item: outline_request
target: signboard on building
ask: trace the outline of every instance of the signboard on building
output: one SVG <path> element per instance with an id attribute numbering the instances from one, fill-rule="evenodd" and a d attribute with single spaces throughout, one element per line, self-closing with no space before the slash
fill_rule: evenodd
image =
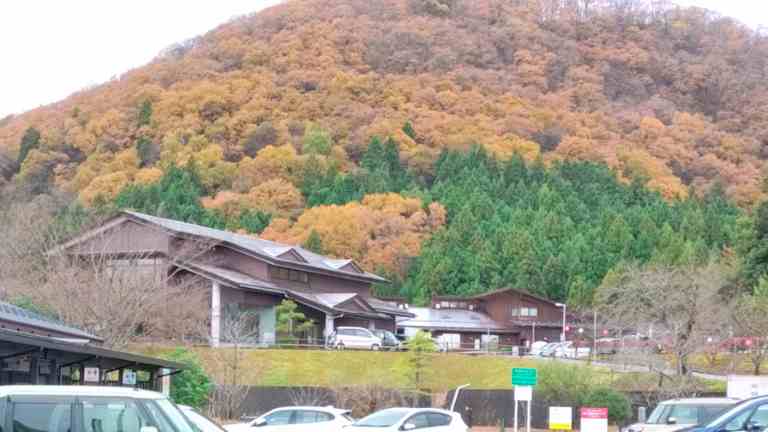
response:
<path id="1" fill-rule="evenodd" d="M 537 383 L 537 369 L 533 368 L 513 368 L 512 371 L 511 381 L 513 386 L 535 386 Z"/>
<path id="2" fill-rule="evenodd" d="M 549 407 L 549 423 L 548 425 L 550 430 L 564 431 L 568 431 L 572 430 L 572 417 L 573 419 L 572 407 Z"/>
<path id="3" fill-rule="evenodd" d="M 84 381 L 91 383 L 98 383 L 100 380 L 100 372 L 99 368 L 93 367 L 85 367 L 84 370 Z"/>
<path id="4" fill-rule="evenodd" d="M 600 408 L 582 407 L 580 410 L 580 432 L 608 432 L 608 408 Z"/>
<path id="5" fill-rule="evenodd" d="M 533 386 L 517 386 L 517 384 L 514 388 L 514 398 L 516 402 L 521 401 L 526 401 L 530 402 L 532 400 L 532 396 L 533 392 L 532 393 Z"/>
<path id="6" fill-rule="evenodd" d="M 136 372 L 132 370 L 125 370 L 123 371 L 123 375 L 122 384 L 125 385 L 135 385 L 136 383 Z"/>

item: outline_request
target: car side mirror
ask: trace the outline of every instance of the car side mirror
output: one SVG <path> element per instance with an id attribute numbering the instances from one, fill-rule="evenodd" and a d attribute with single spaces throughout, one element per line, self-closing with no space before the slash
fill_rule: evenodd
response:
<path id="1" fill-rule="evenodd" d="M 416 425 L 412 423 L 405 423 L 402 427 L 401 429 L 404 431 L 410 431 L 416 429 Z"/>
<path id="2" fill-rule="evenodd" d="M 251 426 L 254 427 L 258 427 L 265 426 L 267 423 L 268 422 L 264 419 L 258 419 L 254 421 Z"/>
<path id="3" fill-rule="evenodd" d="M 140 428 L 140 432 L 158 432 L 158 430 L 156 427 L 152 426 L 144 426 Z"/>
<path id="4" fill-rule="evenodd" d="M 673 425 L 677 424 L 677 419 L 674 417 L 669 417 L 666 422 L 669 425 Z"/>
<path id="5" fill-rule="evenodd" d="M 759 423 L 753 421 L 749 421 L 745 426 L 744 429 L 748 432 L 760 432 L 764 430 L 765 428 L 764 426 L 759 424 Z"/>

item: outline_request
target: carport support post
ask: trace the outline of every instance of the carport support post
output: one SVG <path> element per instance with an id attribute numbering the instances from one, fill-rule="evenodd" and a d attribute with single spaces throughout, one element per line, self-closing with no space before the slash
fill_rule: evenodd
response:
<path id="1" fill-rule="evenodd" d="M 36 351 L 30 354 L 30 378 L 31 384 L 39 384 L 39 370 L 40 372 L 39 363 L 40 351 Z"/>
<path id="2" fill-rule="evenodd" d="M 221 291 L 220 284 L 214 281 L 212 284 L 211 295 L 211 345 L 214 347 L 218 347 L 220 343 L 221 300 Z"/>
<path id="3" fill-rule="evenodd" d="M 325 318 L 325 326 L 324 333 L 325 339 L 324 343 L 328 345 L 329 338 L 335 329 L 335 319 L 333 315 L 329 313 L 326 313 Z"/>

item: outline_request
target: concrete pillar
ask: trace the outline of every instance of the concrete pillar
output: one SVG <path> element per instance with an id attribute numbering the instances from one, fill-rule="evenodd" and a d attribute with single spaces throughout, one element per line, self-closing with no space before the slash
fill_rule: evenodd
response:
<path id="1" fill-rule="evenodd" d="M 161 393 L 167 397 L 170 397 L 171 377 L 169 374 L 169 370 L 164 368 L 165 369 L 161 369 L 161 375 L 163 375 L 161 379 Z"/>
<path id="2" fill-rule="evenodd" d="M 213 282 L 211 292 L 211 321 L 210 325 L 211 333 L 211 345 L 214 347 L 218 347 L 220 343 L 221 327 L 221 290 L 219 282 Z"/>
<path id="3" fill-rule="evenodd" d="M 325 343 L 328 343 L 328 340 L 331 334 L 334 332 L 335 328 L 335 319 L 333 315 L 326 313 L 325 318 L 325 327 L 324 329 Z"/>

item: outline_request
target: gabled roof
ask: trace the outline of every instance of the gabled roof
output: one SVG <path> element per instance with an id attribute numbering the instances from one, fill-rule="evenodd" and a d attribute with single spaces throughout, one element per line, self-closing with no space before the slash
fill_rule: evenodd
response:
<path id="1" fill-rule="evenodd" d="M 4 302 L 0 302 L 0 320 L 11 322 L 26 326 L 37 328 L 43 331 L 47 331 L 64 334 L 97 341 L 104 341 L 99 337 L 75 327 L 68 325 L 61 321 L 53 319 L 32 311 Z"/>
<path id="2" fill-rule="evenodd" d="M 434 300 L 477 300 L 486 298 L 495 295 L 509 292 L 518 294 L 524 296 L 530 297 L 537 300 L 548 303 L 555 306 L 557 302 L 551 300 L 524 290 L 513 288 L 502 288 L 471 296 L 435 296 Z"/>
<path id="3" fill-rule="evenodd" d="M 178 221 L 131 211 L 122 211 L 123 214 L 135 220 L 157 226 L 176 234 L 188 235 L 216 241 L 258 256 L 270 262 L 287 266 L 332 273 L 336 275 L 358 279 L 363 279 L 373 282 L 386 282 L 387 280 L 375 274 L 363 271 L 355 265 L 356 271 L 347 267 L 351 260 L 336 260 L 309 251 L 299 246 L 286 245 L 263 239 Z M 344 261 L 345 265 L 341 267 L 336 267 L 338 261 Z"/>
<path id="4" fill-rule="evenodd" d="M 407 327 L 431 330 L 448 330 L 470 332 L 511 332 L 515 331 L 498 323 L 488 316 L 480 312 L 457 309 L 438 309 L 419 307 L 413 307 L 408 310 L 416 316 L 413 318 L 397 319 L 397 327 Z"/>
<path id="5" fill-rule="evenodd" d="M 306 306 L 314 308 L 330 314 L 343 314 L 359 316 L 370 318 L 388 318 L 392 315 L 403 315 L 399 313 L 394 313 L 387 307 L 380 308 L 373 304 L 356 293 L 313 293 L 280 287 L 271 282 L 256 278 L 238 271 L 216 265 L 197 262 L 186 262 L 182 263 L 174 263 L 174 265 L 190 272 L 235 288 L 246 289 L 281 296 L 295 301 Z M 407 317 L 413 314 L 406 314 Z"/>

